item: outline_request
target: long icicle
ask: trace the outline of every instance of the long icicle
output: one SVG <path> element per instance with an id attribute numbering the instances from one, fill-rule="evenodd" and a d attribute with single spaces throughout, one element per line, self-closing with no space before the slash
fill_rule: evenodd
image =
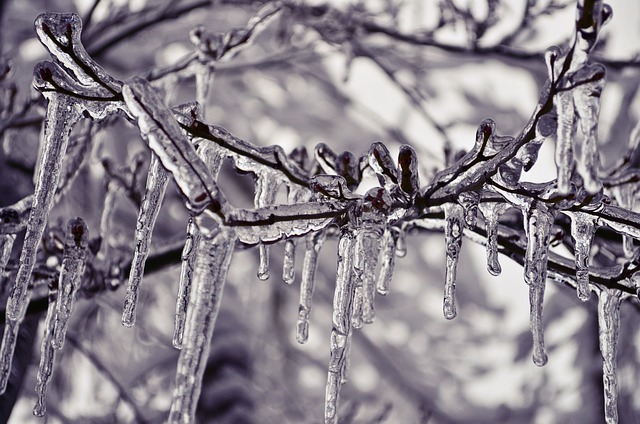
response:
<path id="1" fill-rule="evenodd" d="M 457 268 L 462 241 L 462 236 L 465 219 L 464 208 L 456 203 L 448 203 L 443 206 L 446 221 L 445 232 L 446 257 L 443 311 L 445 318 L 450 320 L 456 317 L 455 289 Z"/>
<path id="2" fill-rule="evenodd" d="M 47 312 L 44 323 L 44 331 L 40 351 L 40 361 L 37 376 L 37 382 L 35 390 L 37 397 L 36 404 L 33 410 L 33 414 L 39 417 L 43 417 L 46 412 L 46 393 L 48 384 L 52 376 L 55 358 L 55 349 L 53 345 L 56 309 L 56 295 L 54 291 L 50 290 L 48 301 L 48 305 Z"/>
<path id="3" fill-rule="evenodd" d="M 547 267 L 550 232 L 554 219 L 554 214 L 542 203 L 534 203 L 525 212 L 525 225 L 527 236 L 527 248 L 524 269 L 524 278 L 529 287 L 530 313 L 530 324 L 533 340 L 533 362 L 539 366 L 545 365 L 548 359 L 544 349 L 544 341 L 542 315 L 547 272 Z"/>
<path id="4" fill-rule="evenodd" d="M 141 283 L 143 278 L 145 263 L 149 253 L 153 230 L 157 219 L 168 182 L 169 175 L 156 155 L 152 154 L 146 185 L 145 192 L 137 218 L 134 253 L 124 305 L 122 319 L 122 324 L 127 327 L 133 326 L 136 319 L 136 311 Z"/>
<path id="5" fill-rule="evenodd" d="M 191 215 L 187 227 L 187 238 L 183 250 L 181 259 L 182 261 L 178 293 L 176 303 L 176 311 L 174 317 L 174 330 L 172 342 L 173 346 L 179 350 L 182 346 L 187 312 L 194 272 L 197 247 L 200 240 L 200 230 L 196 224 L 195 218 Z M 224 152 L 214 144 L 207 141 L 202 140 L 198 148 L 198 154 L 203 160 L 213 179 L 217 180 L 223 162 L 225 158 Z"/>
<path id="6" fill-rule="evenodd" d="M 353 230 L 348 227 L 342 229 L 338 247 L 338 258 L 336 282 L 333 304 L 333 325 L 330 342 L 330 357 L 325 398 L 325 424 L 337 424 L 337 409 L 342 381 L 345 377 L 345 372 L 348 350 L 347 346 L 352 330 L 351 326 L 352 320 L 354 282 L 352 269 L 353 265 L 353 252 L 355 241 Z"/>
<path id="7" fill-rule="evenodd" d="M 70 317 L 73 311 L 76 297 L 80 286 L 85 264 L 85 260 L 88 243 L 88 230 L 84 221 L 80 218 L 77 218 L 69 220 L 65 240 L 62 263 L 58 285 L 58 294 L 56 304 L 56 314 L 54 320 L 54 337 L 52 341 L 52 346 L 57 349 L 62 349 L 66 334 Z"/>
<path id="8" fill-rule="evenodd" d="M 24 318 L 24 314 L 17 320 L 8 319 L 5 323 L 3 337 L 0 346 L 0 394 L 3 394 L 6 390 L 9 379 L 12 366 L 13 357 L 16 345 L 20 325 Z M 25 302 L 28 304 L 32 293 L 30 289 L 25 294 Z"/>
<path id="9" fill-rule="evenodd" d="M 593 217 L 585 213 L 576 212 L 571 215 L 571 234 L 575 242 L 575 261 L 576 269 L 577 291 L 578 298 L 584 302 L 588 301 L 590 297 L 589 276 L 589 263 L 591 246 L 595 232 L 595 222 Z"/>
<path id="10" fill-rule="evenodd" d="M 308 341 L 309 333 L 309 322 L 312 304 L 312 298 L 314 289 L 315 275 L 320 250 L 326 238 L 326 232 L 324 229 L 313 233 L 306 236 L 306 249 L 302 271 L 300 291 L 300 299 L 297 324 L 296 329 L 296 338 L 299 343 L 303 344 Z"/>
<path id="11" fill-rule="evenodd" d="M 487 269 L 489 273 L 495 276 L 499 275 L 502 271 L 498 256 L 498 223 L 500 215 L 506 211 L 510 207 L 508 203 L 491 202 L 479 203 L 479 208 L 485 220 L 485 224 L 487 235 L 487 244 L 486 248 L 487 262 Z"/>
<path id="12" fill-rule="evenodd" d="M 35 187 L 32 206 L 22 249 L 18 271 L 7 305 L 6 312 L 7 321 L 21 321 L 26 311 L 28 286 L 34 266 L 38 246 L 47 223 L 47 219 L 52 205 L 60 176 L 61 166 L 68 144 L 69 135 L 79 116 L 78 112 L 72 100 L 65 96 L 59 95 L 50 95 L 44 127 L 43 143 L 37 167 L 38 171 L 35 181 Z"/>
<path id="13" fill-rule="evenodd" d="M 197 248 L 200 240 L 200 232 L 195 222 L 194 217 L 190 217 L 187 229 L 187 238 L 182 253 L 181 259 L 182 261 L 181 266 L 180 281 L 176 304 L 176 310 L 174 318 L 174 330 L 172 342 L 173 346 L 178 349 L 182 347 L 187 311 L 193 278 Z"/>
<path id="14" fill-rule="evenodd" d="M 235 238 L 233 231 L 226 228 L 220 228 L 218 232 L 201 229 L 201 238 L 197 248 L 195 268 L 193 278 L 193 286 L 190 296 L 182 348 L 178 361 L 173 396 L 168 422 L 172 424 L 185 423 L 194 423 L 197 403 L 200 395 L 201 387 L 213 331 L 220 306 L 228 269 L 234 248 Z"/>
<path id="15" fill-rule="evenodd" d="M 599 344 L 603 359 L 604 408 L 605 410 L 605 422 L 608 424 L 618 424 L 618 419 L 617 403 L 618 397 L 617 374 L 617 348 L 619 335 L 620 321 L 620 309 L 622 292 L 620 290 L 604 288 L 598 292 L 599 297 L 598 304 Z"/>

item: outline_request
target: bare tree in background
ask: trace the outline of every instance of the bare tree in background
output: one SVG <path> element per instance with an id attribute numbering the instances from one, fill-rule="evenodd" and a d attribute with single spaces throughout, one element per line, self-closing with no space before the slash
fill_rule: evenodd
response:
<path id="1" fill-rule="evenodd" d="M 634 211 L 638 174 L 639 115 L 637 40 L 637 6 L 596 1 L 361 1 L 348 4 L 298 1 L 65 1 L 1 2 L 0 125 L 0 287 L 5 308 L 0 359 L 0 421 L 32 422 L 109 422 L 314 423 L 403 423 L 638 422 L 640 355 L 637 338 L 640 215 Z"/>

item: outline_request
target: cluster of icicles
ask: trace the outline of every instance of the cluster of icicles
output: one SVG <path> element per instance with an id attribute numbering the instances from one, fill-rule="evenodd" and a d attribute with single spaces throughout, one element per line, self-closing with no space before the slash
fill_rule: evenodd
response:
<path id="1" fill-rule="evenodd" d="M 388 293 L 396 255 L 404 255 L 404 228 L 410 225 L 444 229 L 446 246 L 444 314 L 449 320 L 456 316 L 455 292 L 456 270 L 464 232 L 476 228 L 478 209 L 484 217 L 489 273 L 500 274 L 498 259 L 498 220 L 511 205 L 523 211 L 527 238 L 524 277 L 530 289 L 530 312 L 535 364 L 546 364 L 542 326 L 542 311 L 551 230 L 558 206 L 543 201 L 553 193 L 541 192 L 536 200 L 516 193 L 522 169 L 527 170 L 534 164 L 540 144 L 551 134 L 544 118 L 538 122 L 535 138 L 497 171 L 493 186 L 458 194 L 457 200 L 432 209 L 444 212 L 444 221 L 417 218 L 415 201 L 419 193 L 416 153 L 408 146 L 402 146 L 396 166 L 385 146 L 376 142 L 361 160 L 347 152 L 337 155 L 322 144 L 315 149 L 315 161 L 308 161 L 299 149 L 287 156 L 280 147 L 258 148 L 233 136 L 220 127 L 202 124 L 196 102 L 169 110 L 150 83 L 140 77 L 125 84 L 112 78 L 87 55 L 79 41 L 81 24 L 77 15 L 46 13 L 36 20 L 38 35 L 55 60 L 37 64 L 34 84 L 48 100 L 42 153 L 17 276 L 6 309 L 6 324 L 0 352 L 0 390 L 6 388 L 19 326 L 25 315 L 30 295 L 29 285 L 38 247 L 54 200 L 71 129 L 84 114 L 97 121 L 121 109 L 136 124 L 153 153 L 145 190 L 137 221 L 134 252 L 122 319 L 124 326 L 134 326 L 139 292 L 152 233 L 169 179 L 174 178 L 192 215 L 187 225 L 175 319 L 173 343 L 180 351 L 169 422 L 193 422 L 206 358 L 234 246 L 260 246 L 259 279 L 269 278 L 269 244 L 285 240 L 283 279 L 288 285 L 294 282 L 296 241 L 303 236 L 306 248 L 302 270 L 296 340 L 307 342 L 315 271 L 319 252 L 330 227 L 339 227 L 338 256 L 324 422 L 337 423 L 337 407 L 341 385 L 345 383 L 352 331 L 375 319 L 374 295 Z M 561 73 L 567 84 L 580 88 L 561 91 L 554 99 L 558 111 L 559 193 L 571 190 L 572 149 L 574 109 L 578 109 L 585 138 L 578 169 L 588 195 L 601 191 L 593 169 L 599 98 L 603 83 L 602 67 L 574 60 L 571 68 L 563 68 L 558 51 L 552 49 L 547 56 L 552 84 Z M 571 233 L 575 241 L 576 286 L 579 299 L 587 301 L 593 289 L 599 294 L 600 343 L 604 361 L 606 422 L 617 422 L 615 358 L 622 291 L 590 285 L 588 262 L 596 225 L 605 224 L 620 232 L 637 235 L 639 230 L 580 210 L 561 210 L 572 218 Z M 38 375 L 36 415 L 44 415 L 46 387 L 52 373 L 55 351 L 63 346 L 67 324 L 81 283 L 86 255 L 88 231 L 82 219 L 69 221 L 57 289 L 51 291 Z M 464 169 L 472 169 L 478 157 L 494 154 L 514 139 L 496 136 L 494 121 L 484 120 L 479 127 L 474 148 L 458 162 L 458 169 L 441 171 L 433 180 L 453 186 L 466 178 Z M 242 210 L 229 205 L 215 183 L 222 163 L 230 158 L 237 169 L 255 174 L 255 209 Z M 353 193 L 367 167 L 374 171 L 381 185 L 361 196 Z M 4 269 L 15 238 L 14 234 L 1 234 L 0 269 Z M 274 205 L 276 193 L 281 184 L 289 189 L 289 205 Z M 619 189 L 620 202 L 626 207 L 634 195 Z M 196 84 L 206 84 L 209 76 L 201 74 Z M 206 97 L 206 88 L 199 87 L 199 101 Z M 209 68 L 200 66 L 196 71 L 205 72 Z"/>

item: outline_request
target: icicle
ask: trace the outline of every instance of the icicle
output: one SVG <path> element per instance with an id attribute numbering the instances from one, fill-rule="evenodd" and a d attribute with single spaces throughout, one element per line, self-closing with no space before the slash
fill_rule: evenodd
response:
<path id="1" fill-rule="evenodd" d="M 586 191 L 591 194 L 597 193 L 603 188 L 598 176 L 600 166 L 597 141 L 598 121 L 600 106 L 600 97 L 604 87 L 606 71 L 602 64 L 587 64 L 570 77 L 570 81 L 580 85 L 573 90 L 573 95 L 575 110 L 579 118 L 581 130 L 584 135 L 578 169 L 583 178 Z"/>
<path id="2" fill-rule="evenodd" d="M 15 234 L 0 234 L 0 280 L 3 275 L 11 253 L 15 239 L 16 238 Z"/>
<path id="3" fill-rule="evenodd" d="M 7 387 L 8 382 L 12 366 L 12 362 L 17 340 L 20 325 L 25 315 L 21 315 L 18 320 L 7 319 L 5 323 L 2 341 L 0 348 L 0 395 L 4 393 Z M 31 295 L 31 290 L 28 290 L 25 295 L 25 301 L 28 305 Z"/>
<path id="4" fill-rule="evenodd" d="M 200 231 L 193 216 L 190 216 L 187 228 L 187 235 L 181 258 L 181 269 L 179 286 L 176 303 L 176 310 L 174 318 L 174 329 L 172 343 L 175 348 L 181 349 L 182 345 L 187 314 L 187 310 L 192 284 L 195 265 L 197 247 L 200 241 Z M 210 174 L 215 181 L 218 177 L 225 156 L 224 151 L 215 144 L 202 139 L 197 151 L 199 155 L 203 160 Z"/>
<path id="5" fill-rule="evenodd" d="M 182 253 L 182 262 L 179 289 L 176 304 L 176 309 L 174 321 L 173 346 L 179 350 L 182 346 L 183 338 L 188 305 L 194 271 L 196 255 L 196 250 L 200 240 L 200 232 L 195 222 L 194 217 L 190 217 L 187 229 L 187 238 Z"/>
<path id="6" fill-rule="evenodd" d="M 68 223 L 62 262 L 58 286 L 58 295 L 56 303 L 56 311 L 54 333 L 52 344 L 54 348 L 61 349 L 63 346 L 69 319 L 73 311 L 75 299 L 80 286 L 85 264 L 85 258 L 88 242 L 88 230 L 84 221 L 80 218 L 70 219 Z"/>
<path id="7" fill-rule="evenodd" d="M 618 205 L 628 210 L 633 210 L 635 203 L 636 185 L 632 183 L 630 184 L 624 184 L 614 187 L 612 191 Z M 623 251 L 626 257 L 629 258 L 633 257 L 635 248 L 634 245 L 634 239 L 630 236 L 624 234 L 622 235 L 623 241 Z"/>
<path id="8" fill-rule="evenodd" d="M 123 326 L 130 327 L 134 325 L 136 317 L 136 311 L 140 285 L 143 278 L 145 262 L 149 253 L 152 235 L 166 189 L 169 175 L 157 156 L 153 154 L 151 160 L 144 195 L 137 219 L 134 251 L 122 318 Z"/>
<path id="9" fill-rule="evenodd" d="M 382 243 L 380 251 L 379 264 L 380 262 L 380 269 L 376 283 L 377 292 L 382 295 L 387 295 L 389 292 L 391 279 L 393 275 L 396 251 L 396 241 L 393 235 L 397 233 L 394 227 L 387 227 L 383 234 Z"/>
<path id="10" fill-rule="evenodd" d="M 556 153 L 555 157 L 558 177 L 557 178 L 558 192 L 562 195 L 568 195 L 571 191 L 571 176 L 573 169 L 573 140 L 575 125 L 575 113 L 572 93 L 567 91 L 556 93 L 555 100 L 558 118 L 557 135 Z"/>
<path id="11" fill-rule="evenodd" d="M 485 202 L 478 205 L 484 217 L 487 236 L 487 244 L 486 248 L 487 260 L 487 269 L 489 273 L 495 276 L 500 275 L 501 271 L 501 266 L 498 259 L 498 221 L 500 216 L 510 207 L 508 203 L 492 202 Z"/>
<path id="12" fill-rule="evenodd" d="M 232 231 L 227 228 L 220 228 L 218 232 L 209 236 L 209 232 L 201 228 L 202 236 L 198 244 L 193 279 L 193 287 L 190 294 L 183 344 L 178 361 L 172 403 L 168 423 L 174 424 L 181 423 L 194 423 L 197 403 L 200 395 L 201 387 L 213 331 L 220 305 L 227 273 L 234 247 L 235 237 Z"/>
<path id="13" fill-rule="evenodd" d="M 446 222 L 445 233 L 446 255 L 445 282 L 443 310 L 445 318 L 449 320 L 455 318 L 456 314 L 455 294 L 456 274 L 460 251 L 462 243 L 462 235 L 464 224 L 464 211 L 463 207 L 456 203 L 448 203 L 443 206 Z"/>
<path id="14" fill-rule="evenodd" d="M 576 269 L 577 291 L 578 298 L 583 302 L 588 301 L 590 297 L 589 276 L 589 263 L 591 246 L 593 238 L 595 234 L 595 222 L 592 216 L 585 213 L 576 212 L 571 215 L 571 234 L 575 242 L 575 261 Z"/>
<path id="15" fill-rule="evenodd" d="M 347 227 L 342 229 L 338 247 L 338 260 L 336 282 L 333 304 L 333 326 L 331 334 L 330 357 L 325 398 L 325 424 L 337 423 L 337 408 L 345 367 L 347 356 L 347 343 L 352 330 L 351 325 L 352 319 L 354 282 L 352 270 L 353 266 L 353 252 L 355 241 L 352 229 Z"/>
<path id="16" fill-rule="evenodd" d="M 37 376 L 36 392 L 37 396 L 36 404 L 33 410 L 33 414 L 39 417 L 43 417 L 46 412 L 46 395 L 47 387 L 52 375 L 53 371 L 55 356 L 55 349 L 53 345 L 56 309 L 56 296 L 52 290 L 49 295 L 47 312 L 44 323 L 44 330 L 40 352 L 40 361 Z"/>
<path id="17" fill-rule="evenodd" d="M 406 256 L 407 252 L 406 235 L 404 229 L 402 228 L 393 227 L 395 232 L 395 252 L 396 256 L 401 258 Z"/>
<path id="18" fill-rule="evenodd" d="M 620 308 L 622 291 L 614 289 L 603 288 L 599 291 L 598 308 L 599 340 L 599 344 L 603 359 L 604 406 L 605 412 L 605 422 L 608 424 L 618 424 L 618 419 L 617 402 L 618 398 L 617 375 L 617 350 L 620 322 Z"/>
<path id="19" fill-rule="evenodd" d="M 533 359 L 534 363 L 539 366 L 545 365 L 547 361 L 547 356 L 544 350 L 544 341 L 542 315 L 544 295 L 546 280 L 550 232 L 554 219 L 554 214 L 542 202 L 530 206 L 525 212 L 525 227 L 527 235 L 527 248 L 524 267 L 524 278 L 529 287 L 530 309 L 530 325 L 534 343 Z"/>
<path id="20" fill-rule="evenodd" d="M 257 208 L 266 206 L 274 203 L 278 188 L 278 181 L 268 172 L 262 172 L 256 175 L 255 192 L 254 203 Z M 259 265 L 257 275 L 260 280 L 266 280 L 270 277 L 269 262 L 269 247 L 264 244 L 259 244 L 259 256 L 260 254 Z"/>
<path id="21" fill-rule="evenodd" d="M 285 241 L 284 248 L 283 271 L 282 277 L 284 282 L 289 285 L 293 283 L 295 278 L 295 253 L 296 245 L 295 240 L 290 239 Z"/>
<path id="22" fill-rule="evenodd" d="M 33 202 L 30 214 L 16 278 L 7 305 L 6 315 L 8 321 L 20 321 L 24 315 L 27 305 L 26 299 L 28 285 L 35 262 L 36 252 L 46 226 L 49 213 L 58 184 L 62 161 L 66 151 L 70 132 L 79 117 L 78 113 L 71 100 L 65 96 L 50 95 L 45 122 L 42 150 L 39 157 Z"/>
<path id="23" fill-rule="evenodd" d="M 107 185 L 107 189 L 104 200 L 101 217 L 99 230 L 99 234 L 101 241 L 100 250 L 98 256 L 101 259 L 109 258 L 110 249 L 108 237 L 113 220 L 115 209 L 115 205 L 120 189 L 120 183 L 115 180 L 111 180 Z"/>
<path id="24" fill-rule="evenodd" d="M 326 237 L 326 230 L 320 230 L 306 236 L 306 250 L 304 259 L 301 279 L 300 296 L 300 300 L 297 324 L 296 338 L 299 343 L 303 344 L 308 341 L 309 325 L 309 321 L 311 309 L 311 304 L 314 288 L 314 281 L 319 252 Z"/>
<path id="25" fill-rule="evenodd" d="M 467 227 L 471 228 L 475 227 L 477 219 L 477 212 L 479 204 L 480 198 L 479 192 L 471 191 L 460 193 L 459 201 L 464 210 L 464 221 Z"/>

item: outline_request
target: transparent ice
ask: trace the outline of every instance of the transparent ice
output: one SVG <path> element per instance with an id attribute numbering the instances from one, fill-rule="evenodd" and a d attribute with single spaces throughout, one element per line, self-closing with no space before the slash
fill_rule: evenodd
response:
<path id="1" fill-rule="evenodd" d="M 462 237 L 465 219 L 464 207 L 456 203 L 448 203 L 443 206 L 446 221 L 445 232 L 446 264 L 445 267 L 445 284 L 444 293 L 443 312 L 446 319 L 453 319 L 456 315 L 455 293 L 456 275 L 460 251 L 462 243 Z"/>
<path id="2" fill-rule="evenodd" d="M 12 366 L 13 356 L 17 341 L 19 327 L 25 316 L 20 316 L 18 320 L 7 319 L 4 326 L 4 331 L 2 341 L 0 347 L 0 394 L 3 394 L 6 390 Z M 32 293 L 31 290 L 27 290 L 25 300 L 28 304 Z"/>
<path id="3" fill-rule="evenodd" d="M 573 156 L 573 141 L 575 125 L 575 110 L 573 100 L 573 94 L 569 91 L 563 91 L 556 94 L 554 99 L 556 106 L 558 123 L 557 132 L 556 157 L 558 192 L 562 195 L 568 195 L 571 191 L 571 175 L 574 167 Z"/>
<path id="4" fill-rule="evenodd" d="M 502 269 L 498 257 L 498 223 L 500 216 L 511 206 L 507 203 L 495 202 L 484 202 L 479 204 L 479 209 L 484 217 L 487 236 L 486 255 L 487 253 L 487 269 L 489 273 L 495 276 L 499 275 Z"/>
<path id="5" fill-rule="evenodd" d="M 380 268 L 376 282 L 376 289 L 379 294 L 384 295 L 388 295 L 390 288 L 390 284 L 392 279 L 394 268 L 396 252 L 396 242 L 394 234 L 398 234 L 394 228 L 388 227 L 384 229 L 379 257 Z"/>
<path id="6" fill-rule="evenodd" d="M 156 155 L 152 154 L 148 172 L 144 196 L 138 214 L 135 233 L 135 240 L 133 256 L 123 311 L 122 322 L 124 326 L 129 327 L 134 325 L 136 318 L 136 311 L 141 283 L 143 278 L 145 263 L 150 251 L 152 234 L 163 200 L 168 182 L 169 175 Z"/>
<path id="7" fill-rule="evenodd" d="M 278 188 L 277 182 L 279 178 L 274 179 L 272 173 L 267 171 L 261 171 L 256 177 L 254 204 L 257 209 L 274 203 Z M 259 249 L 259 265 L 257 275 L 260 280 L 267 280 L 269 277 L 269 247 L 264 244 L 260 244 Z"/>
<path id="8" fill-rule="evenodd" d="M 195 222 L 194 217 L 190 217 L 187 229 L 187 237 L 182 251 L 180 281 L 176 304 L 176 310 L 174 320 L 173 346 L 179 349 L 182 347 L 183 337 L 189 299 L 193 277 L 196 256 L 196 252 L 200 239 L 200 232 Z"/>
<path id="9" fill-rule="evenodd" d="M 604 288 L 598 291 L 598 313 L 599 335 L 599 343 L 603 361 L 604 406 L 605 414 L 605 422 L 608 424 L 618 424 L 618 418 L 617 404 L 618 396 L 617 369 L 617 354 L 620 324 L 620 309 L 622 292 L 620 290 Z"/>
<path id="10" fill-rule="evenodd" d="M 62 262 L 58 284 L 58 294 L 56 302 L 56 312 L 54 320 L 54 337 L 52 341 L 52 346 L 57 349 L 62 349 L 70 318 L 74 308 L 74 304 L 81 284 L 85 266 L 88 242 L 88 230 L 84 221 L 80 218 L 75 218 L 68 221 Z"/>
<path id="11" fill-rule="evenodd" d="M 321 230 L 306 235 L 306 249 L 303 264 L 301 279 L 299 309 L 296 330 L 296 338 L 298 342 L 302 344 L 308 342 L 309 332 L 309 321 L 312 304 L 312 299 L 315 281 L 315 274 L 317 266 L 319 252 L 326 238 L 326 230 Z"/>
<path id="12" fill-rule="evenodd" d="M 577 292 L 578 298 L 584 302 L 588 301 L 590 297 L 589 276 L 589 265 L 591 246 L 596 231 L 595 224 L 595 219 L 591 215 L 579 212 L 574 212 L 571 216 L 571 234 L 575 242 L 575 260 L 576 270 Z"/>
<path id="13" fill-rule="evenodd" d="M 46 397 L 47 387 L 53 372 L 56 350 L 53 345 L 56 310 L 56 297 L 54 293 L 50 291 L 49 300 L 46 316 L 43 324 L 44 328 L 40 351 L 40 361 L 37 376 L 37 382 L 35 390 L 37 397 L 33 412 L 35 416 L 43 417 L 46 412 Z"/>
<path id="14" fill-rule="evenodd" d="M 184 423 L 195 423 L 195 414 L 213 331 L 220 305 L 229 265 L 234 248 L 235 238 L 232 230 L 221 227 L 217 233 L 203 232 L 197 247 L 192 289 L 190 295 L 183 341 L 178 361 L 172 401 L 168 422 L 173 424 Z"/>

